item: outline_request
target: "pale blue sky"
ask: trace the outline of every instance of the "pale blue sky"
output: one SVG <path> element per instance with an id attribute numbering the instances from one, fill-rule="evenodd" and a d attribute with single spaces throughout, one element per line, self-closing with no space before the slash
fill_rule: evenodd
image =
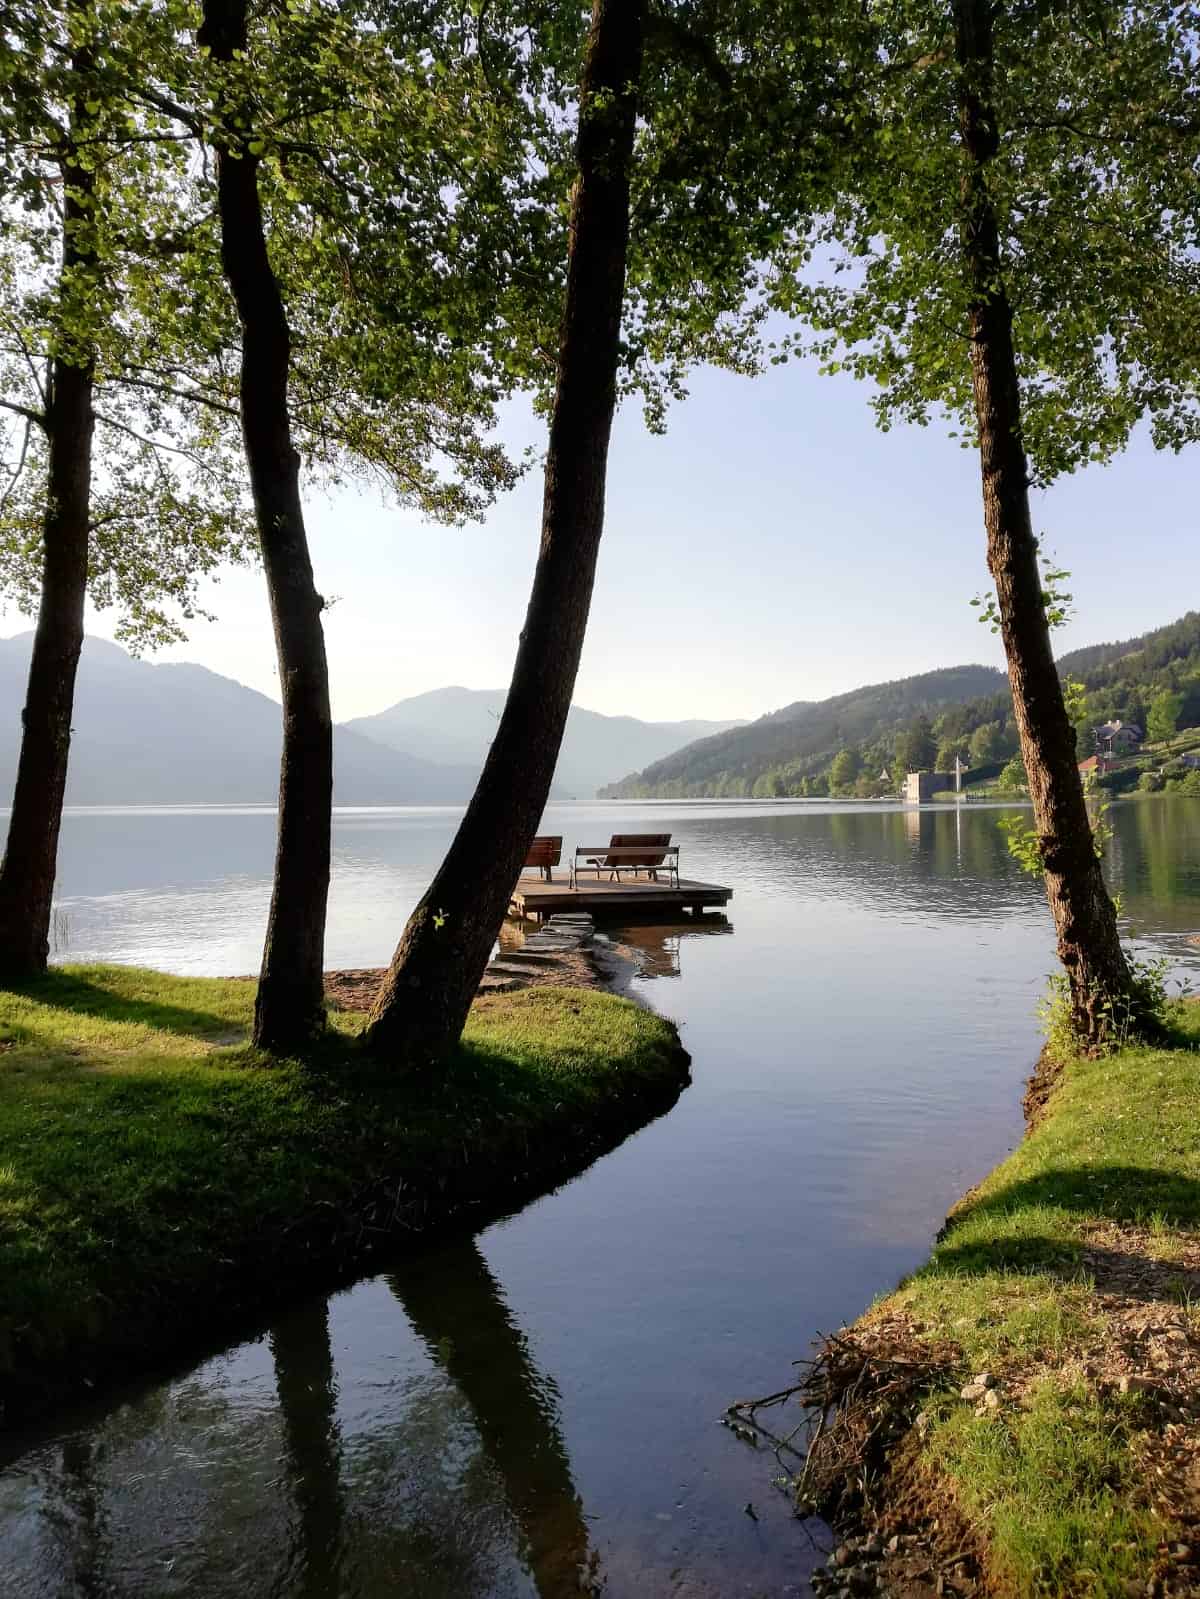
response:
<path id="1" fill-rule="evenodd" d="M 819 698 L 865 683 L 970 660 L 1002 661 L 998 641 L 977 622 L 968 600 L 987 586 L 977 461 L 936 427 L 878 433 L 864 386 L 796 364 L 752 380 L 709 371 L 695 375 L 690 400 L 674 409 L 666 438 L 650 437 L 633 405 L 618 418 L 610 462 L 607 527 L 576 701 L 595 710 L 653 718 L 755 716 L 799 698 Z M 381 506 L 373 494 L 310 499 L 309 522 L 319 587 L 340 600 L 326 618 L 335 715 L 340 719 L 376 711 L 403 697 L 452 682 L 483 689 L 507 682 L 537 546 L 541 483 L 537 470 L 480 525 L 448 530 Z M 1057 649 L 1131 634 L 1171 620 L 1200 601 L 1200 449 L 1180 457 L 1159 455 L 1141 438 L 1116 464 L 1066 480 L 1035 500 L 1035 524 L 1072 575 L 1077 618 L 1056 640 Z M 277 697 L 272 637 L 261 573 L 233 573 L 206 595 L 218 622 L 198 625 L 169 658 L 195 660 Z M 541 439 L 533 420 L 514 412 L 513 437 Z"/>

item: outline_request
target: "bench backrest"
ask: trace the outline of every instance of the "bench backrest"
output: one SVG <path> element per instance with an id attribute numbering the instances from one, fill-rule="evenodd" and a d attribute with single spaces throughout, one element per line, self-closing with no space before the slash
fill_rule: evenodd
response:
<path id="1" fill-rule="evenodd" d="M 540 836 L 533 839 L 525 863 L 525 867 L 550 867 L 560 864 L 562 849 L 562 836 Z"/>
<path id="2" fill-rule="evenodd" d="M 611 836 L 609 849 L 606 854 L 606 864 L 638 866 L 652 868 L 665 862 L 665 847 L 670 845 L 671 833 L 663 834 L 615 834 Z M 664 847 L 664 853 L 654 857 L 647 855 L 645 851 L 660 846 Z M 637 854 L 623 856 L 621 846 L 637 850 Z"/>

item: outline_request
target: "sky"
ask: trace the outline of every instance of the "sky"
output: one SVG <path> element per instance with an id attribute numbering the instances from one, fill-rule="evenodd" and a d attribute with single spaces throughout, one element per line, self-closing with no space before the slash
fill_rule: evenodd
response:
<path id="1" fill-rule="evenodd" d="M 999 642 L 977 619 L 969 600 L 987 588 L 977 457 L 936 426 L 877 431 L 865 386 L 797 363 L 753 379 L 712 371 L 696 374 L 689 399 L 673 408 L 666 437 L 651 436 L 633 403 L 618 416 L 610 458 L 606 525 L 588 634 L 574 700 L 593 710 L 648 719 L 755 717 L 799 699 L 817 699 L 861 685 L 972 660 L 1003 664 Z M 380 711 L 401 698 L 449 684 L 492 689 L 508 682 L 537 549 L 542 477 L 537 468 L 479 524 L 449 530 L 382 503 L 374 490 L 309 496 L 307 511 L 318 588 L 337 601 L 325 615 L 334 713 L 339 720 Z M 1076 617 L 1055 639 L 1056 650 L 1137 634 L 1200 604 L 1200 451 L 1162 456 L 1140 437 L 1116 463 L 1068 478 L 1034 498 L 1035 527 L 1070 575 Z M 188 640 L 154 658 L 196 661 L 278 698 L 272 634 L 262 573 L 233 571 L 203 593 L 215 621 L 193 623 Z M 544 437 L 536 419 L 516 409 L 507 416 L 503 435 L 517 446 Z M 112 617 L 91 614 L 88 631 L 111 637 Z M 4 632 L 30 625 L 10 611 Z"/>

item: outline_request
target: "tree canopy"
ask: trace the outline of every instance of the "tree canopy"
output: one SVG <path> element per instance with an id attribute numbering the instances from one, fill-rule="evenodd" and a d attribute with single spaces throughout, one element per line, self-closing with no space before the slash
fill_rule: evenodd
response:
<path id="1" fill-rule="evenodd" d="M 1039 483 L 1118 451 L 1140 418 L 1148 416 L 1156 442 L 1176 448 L 1197 435 L 1200 361 L 1200 208 L 1194 169 L 1200 149 L 1195 18 L 1191 6 L 1099 0 L 1082 8 L 1042 7 L 1033 0 L 1012 0 L 992 8 L 996 67 L 990 96 L 997 150 L 987 166 L 987 195 L 999 228 L 1001 272 L 1012 308 L 1026 450 Z M 977 436 L 967 348 L 967 309 L 972 291 L 961 257 L 964 154 L 955 106 L 958 75 L 951 8 L 879 0 L 862 11 L 853 57 L 853 90 L 842 103 L 846 137 L 837 145 L 837 200 L 807 230 L 791 271 L 779 273 L 774 302 L 807 323 L 780 347 L 815 350 L 830 371 L 847 370 L 878 385 L 873 401 L 881 426 L 946 414 L 967 446 Z"/>

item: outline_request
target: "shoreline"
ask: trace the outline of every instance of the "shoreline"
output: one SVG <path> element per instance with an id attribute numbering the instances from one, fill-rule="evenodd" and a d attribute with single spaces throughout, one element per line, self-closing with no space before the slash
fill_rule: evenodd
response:
<path id="1" fill-rule="evenodd" d="M 520 992 L 546 988 L 575 988 L 615 994 L 647 1009 L 653 1009 L 632 988 L 641 968 L 635 953 L 623 944 L 589 933 L 588 939 L 573 950 L 543 957 L 537 966 L 528 966 Z M 334 968 L 325 973 L 325 997 L 330 1006 L 345 1012 L 368 1013 L 388 968 Z M 503 965 L 506 955 L 520 952 L 525 940 L 518 943 L 511 938 L 502 944 L 496 960 Z M 489 988 L 486 973 L 479 997 L 502 990 Z M 243 976 L 242 981 L 257 981 L 253 977 Z"/>
<path id="2" fill-rule="evenodd" d="M 0 994 L 0 1421 L 6 1432 L 111 1382 L 164 1370 L 248 1333 L 264 1314 L 311 1288 L 337 1288 L 391 1255 L 449 1231 L 473 1231 L 567 1181 L 673 1105 L 690 1080 L 689 1058 L 672 1023 L 627 1000 L 593 989 L 541 985 L 477 1000 L 460 1052 L 434 1074 L 401 1073 L 371 1064 L 353 1048 L 358 1016 L 335 1010 L 329 1039 L 304 1062 L 271 1062 L 245 1045 L 254 991 L 241 979 L 172 978 L 135 967 L 55 968 L 46 979 Z"/>
<path id="3" fill-rule="evenodd" d="M 1180 1008 L 1179 1031 L 1166 1047 L 1126 1046 L 1103 1060 L 1054 1062 L 1044 1051 L 1025 1093 L 1026 1134 L 1019 1147 L 952 1208 L 928 1261 L 853 1323 L 822 1342 L 798 1384 L 767 1401 L 730 1406 L 727 1422 L 775 1440 L 792 1429 L 765 1422 L 771 1403 L 797 1399 L 806 1410 L 810 1448 L 792 1483 L 799 1514 L 819 1514 L 833 1527 L 837 1547 L 812 1584 L 827 1599 L 881 1591 L 908 1599 L 995 1594 L 1027 1599 L 1046 1594 L 1163 1598 L 1200 1592 L 1200 1108 L 1200 1004 Z"/>

